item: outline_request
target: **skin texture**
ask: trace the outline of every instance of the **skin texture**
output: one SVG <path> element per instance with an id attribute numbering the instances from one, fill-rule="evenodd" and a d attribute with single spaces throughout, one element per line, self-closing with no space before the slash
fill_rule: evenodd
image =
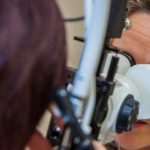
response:
<path id="1" fill-rule="evenodd" d="M 116 137 L 116 140 L 119 145 L 126 150 L 149 150 L 150 148 L 150 120 L 148 125 L 144 125 L 140 127 L 136 127 L 130 132 L 121 134 Z"/>
<path id="2" fill-rule="evenodd" d="M 118 48 L 123 51 L 125 51 L 131 54 L 134 58 L 136 62 L 136 63 L 141 64 L 145 64 L 150 63 L 150 23 L 149 25 L 150 20 L 150 16 L 148 13 L 142 12 L 137 12 L 133 14 L 128 18 L 131 20 L 132 24 L 131 28 L 128 30 L 123 32 L 121 39 L 115 39 L 112 41 L 112 45 L 117 47 Z"/>
<path id="3" fill-rule="evenodd" d="M 150 20 L 150 16 L 148 13 L 144 12 L 140 11 L 142 12 L 137 12 L 131 15 L 129 18 L 130 19 L 132 23 L 132 27 L 128 30 L 123 32 L 121 39 L 116 39 L 112 40 L 112 45 L 118 48 L 122 51 L 123 51 L 127 52 L 133 56 L 137 64 L 150 64 L 150 23 L 149 25 Z M 116 140 L 119 145 L 126 150 L 149 150 L 150 148 L 150 119 L 146 120 L 143 120 L 147 123 L 146 124 L 136 127 L 130 132 L 117 135 Z"/>

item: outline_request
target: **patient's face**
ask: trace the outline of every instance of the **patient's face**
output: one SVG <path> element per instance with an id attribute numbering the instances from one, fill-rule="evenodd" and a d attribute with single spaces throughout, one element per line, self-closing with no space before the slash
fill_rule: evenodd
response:
<path id="1" fill-rule="evenodd" d="M 116 136 L 116 140 L 119 145 L 127 150 L 149 150 L 150 148 L 150 120 L 145 120 L 144 122 L 140 122 L 136 124 L 134 128 L 131 132 L 127 132 Z"/>
<path id="2" fill-rule="evenodd" d="M 112 45 L 116 46 L 118 48 L 131 54 L 134 58 L 136 62 L 141 64 L 146 63 L 144 64 L 150 63 L 150 14 L 148 14 L 143 12 L 139 12 L 130 16 L 129 19 L 131 20 L 132 24 L 131 28 L 128 30 L 123 32 L 121 39 L 115 39 L 112 41 Z"/>
<path id="3" fill-rule="evenodd" d="M 121 39 L 116 39 L 112 41 L 112 45 L 118 47 L 118 48 L 127 52 L 131 54 L 134 58 L 136 62 L 136 63 L 145 64 L 149 63 L 150 64 L 150 20 L 150 14 L 147 14 L 143 12 L 138 12 L 129 17 L 132 23 L 132 27 L 127 31 L 123 32 L 122 37 Z M 150 148 L 150 123 L 150 119 L 148 119 L 141 123 L 142 122 L 137 123 L 134 128 L 131 132 L 121 134 L 116 137 L 116 141 L 120 144 L 119 145 L 127 150 L 149 150 Z M 148 147 L 149 147 L 149 148 L 145 148 Z"/>

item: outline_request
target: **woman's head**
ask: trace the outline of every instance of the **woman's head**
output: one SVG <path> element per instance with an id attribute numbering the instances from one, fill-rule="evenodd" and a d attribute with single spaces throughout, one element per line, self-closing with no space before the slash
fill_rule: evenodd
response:
<path id="1" fill-rule="evenodd" d="M 14 150 L 23 149 L 23 147 L 32 133 L 42 114 L 50 102 L 52 89 L 57 87 L 63 84 L 65 66 L 66 56 L 65 34 L 63 22 L 59 11 L 54 0 L 1 0 L 0 3 L 0 130 L 0 150 L 7 149 Z"/>

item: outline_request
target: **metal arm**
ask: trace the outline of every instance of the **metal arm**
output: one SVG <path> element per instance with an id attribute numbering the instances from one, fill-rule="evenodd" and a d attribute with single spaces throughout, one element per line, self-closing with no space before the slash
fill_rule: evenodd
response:
<path id="1" fill-rule="evenodd" d="M 110 37 L 120 37 L 122 32 L 123 27 L 124 16 L 127 0 L 112 0 L 112 4 L 110 0 L 95 0 L 89 11 L 86 10 L 91 5 L 89 5 L 92 0 L 87 1 L 85 0 L 85 12 L 90 13 L 85 18 L 86 24 L 85 43 L 83 51 L 81 57 L 80 62 L 73 81 L 73 87 L 71 93 L 71 105 L 74 111 L 74 112 L 68 107 L 65 108 L 69 110 L 65 113 L 66 117 L 70 110 L 71 114 L 70 118 L 67 123 L 72 129 L 76 131 L 73 137 L 80 136 L 84 138 L 83 134 L 88 135 L 91 131 L 89 127 L 92 119 L 93 110 L 95 109 L 96 95 L 95 96 L 96 91 L 93 87 L 96 81 L 96 74 L 98 70 L 98 65 L 102 69 L 102 64 L 99 65 L 100 59 L 103 63 L 102 55 L 103 57 L 103 52 L 108 45 Z M 102 116 L 100 120 L 100 125 L 105 117 L 105 112 L 103 113 L 103 106 L 105 110 L 105 108 L 110 95 L 108 90 L 108 95 L 103 95 L 103 93 L 100 93 L 102 98 L 101 97 L 102 103 L 101 101 L 100 106 L 97 110 L 101 109 L 100 114 Z M 111 14 L 112 13 L 118 23 L 114 25 Z M 113 71 L 109 75 L 113 75 L 111 79 L 112 84 L 115 75 Z M 80 125 L 76 119 L 76 116 L 80 121 L 82 129 L 81 130 Z M 115 7 L 115 10 L 113 10 L 115 5 L 117 5 L 117 8 Z M 60 109 L 63 106 L 59 105 Z M 108 23 L 109 23 L 109 27 L 107 28 Z M 111 7 L 111 13 L 109 11 Z M 119 25 L 119 31 L 117 29 Z M 106 84 L 108 79 L 106 78 Z M 116 64 L 114 69 L 116 69 Z M 112 29 L 108 29 L 112 27 Z M 62 109 L 62 111 L 64 110 L 66 109 Z M 75 126 L 71 125 L 75 124 Z M 121 15 L 116 14 L 122 14 Z M 120 9 L 119 7 L 120 4 Z M 75 117 L 74 115 L 75 112 Z M 77 124 L 77 129 L 76 127 Z"/>
<path id="2" fill-rule="evenodd" d="M 80 61 L 79 66 L 74 79 L 73 84 L 73 88 L 72 92 L 71 92 L 73 96 L 71 99 L 71 101 L 74 107 L 77 116 L 80 117 L 81 117 L 82 111 L 82 102 L 80 102 L 84 99 L 87 99 L 89 95 L 89 93 L 91 81 L 92 78 L 95 77 L 100 58 L 101 58 L 102 51 L 106 34 L 108 21 L 110 8 L 111 1 L 109 0 L 104 0 L 106 1 L 100 0 L 95 0 L 94 4 L 93 5 L 93 11 L 90 25 L 88 31 L 85 44 L 84 47 Z"/>

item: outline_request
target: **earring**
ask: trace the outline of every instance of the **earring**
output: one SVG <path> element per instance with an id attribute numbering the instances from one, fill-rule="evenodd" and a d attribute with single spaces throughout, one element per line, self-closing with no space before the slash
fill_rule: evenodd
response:
<path id="1" fill-rule="evenodd" d="M 130 19 L 128 18 L 126 18 L 125 21 L 125 26 L 123 30 L 125 31 L 129 29 L 132 25 L 132 23 Z"/>

